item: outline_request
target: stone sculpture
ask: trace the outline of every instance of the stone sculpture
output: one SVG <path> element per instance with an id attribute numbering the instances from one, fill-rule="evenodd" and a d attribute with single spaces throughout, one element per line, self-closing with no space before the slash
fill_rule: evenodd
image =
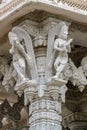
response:
<path id="1" fill-rule="evenodd" d="M 0 63 L 1 61 L 0 67 L 0 71 L 4 77 L 4 75 L 5 75 L 9 68 L 8 62 L 6 58 L 4 57 L 5 58 L 1 57 L 0 58 Z"/>
<path id="2" fill-rule="evenodd" d="M 57 58 L 56 58 L 54 63 L 54 67 L 56 71 L 55 79 L 56 78 L 60 79 L 58 78 L 60 78 L 60 74 L 63 70 L 68 61 L 68 54 L 71 50 L 70 45 L 73 39 L 69 39 L 67 38 L 68 32 L 68 27 L 64 24 L 61 29 L 60 33 L 59 38 L 55 40 L 54 45 L 54 50 L 58 52 Z"/>
<path id="3" fill-rule="evenodd" d="M 82 59 L 81 64 L 82 68 L 85 75 L 87 78 L 87 56 L 86 56 Z"/>
<path id="4" fill-rule="evenodd" d="M 13 72 L 10 70 L 12 70 L 10 66 L 8 65 L 8 61 L 5 56 L 4 58 L 2 57 L 0 57 L 1 64 L 0 67 L 0 72 L 3 77 L 2 80 L 2 84 L 5 88 L 7 92 L 12 85 L 13 87 L 12 83 L 13 85 L 13 81 L 11 77 L 12 75 L 13 74 L 9 72 Z"/>
<path id="5" fill-rule="evenodd" d="M 69 61 L 68 62 L 65 67 L 62 73 L 62 76 L 64 80 L 68 81 L 72 76 L 72 71 Z"/>
<path id="6" fill-rule="evenodd" d="M 82 67 L 81 65 L 78 69 L 79 75 L 79 79 L 77 84 L 78 86 L 78 90 L 79 88 L 80 92 L 82 92 L 87 84 L 87 80 L 85 75 L 84 74 Z"/>
<path id="7" fill-rule="evenodd" d="M 25 40 L 23 41 L 22 39 L 22 43 L 19 39 L 20 39 L 19 35 L 14 32 L 13 33 L 13 29 L 12 32 L 9 32 L 9 35 L 8 35 L 10 43 L 12 46 L 10 50 L 10 54 L 11 53 L 13 57 L 12 56 L 13 61 L 12 62 L 14 69 L 15 70 L 17 74 L 17 78 L 16 82 L 14 86 L 14 90 L 17 91 L 18 95 L 21 96 L 25 88 L 28 88 L 30 86 L 34 87 L 36 84 L 37 86 L 37 84 L 36 80 L 32 79 L 30 79 L 31 77 L 31 75 L 29 75 L 29 71 L 26 71 L 29 66 L 31 71 L 31 61 L 32 63 L 31 58 L 29 55 L 27 50 L 26 52 L 27 48 L 26 50 Z M 13 76 L 15 76 L 15 73 L 13 73 Z"/>
<path id="8" fill-rule="evenodd" d="M 16 71 L 18 75 L 19 81 L 20 82 L 24 80 L 26 80 L 26 64 L 25 57 L 27 57 L 27 55 L 24 48 L 23 47 L 20 42 L 16 34 L 12 32 L 10 32 L 8 36 L 9 36 L 10 43 L 12 46 L 10 50 L 10 52 L 13 56 L 13 66 Z"/>
<path id="9" fill-rule="evenodd" d="M 13 88 L 17 81 L 18 76 L 16 71 L 15 71 L 13 66 L 11 62 L 11 65 L 10 65 L 8 70 L 6 72 L 3 79 L 2 84 L 5 88 L 7 92 L 8 91 L 9 91 L 10 88 Z"/>
<path id="10" fill-rule="evenodd" d="M 69 58 L 69 61 L 70 67 L 72 71 L 72 76 L 70 78 L 71 81 L 74 86 L 77 84 L 77 80 L 79 80 L 79 74 L 78 69 L 75 65 L 73 61 Z"/>
<path id="11" fill-rule="evenodd" d="M 51 130 L 51 129 L 60 130 L 62 129 L 61 123 L 62 119 L 61 114 L 61 108 L 62 102 L 65 102 L 65 94 L 67 90 L 67 88 L 66 84 L 68 80 L 74 81 L 75 86 L 76 85 L 81 81 L 75 81 L 77 79 L 74 79 L 75 71 L 75 69 L 78 75 L 78 69 L 68 57 L 68 54 L 71 50 L 70 45 L 72 41 L 72 39 L 68 39 L 67 37 L 68 33 L 68 23 L 62 22 L 59 23 L 59 20 L 57 25 L 57 23 L 51 28 L 53 29 L 49 28 L 50 31 L 48 32 L 49 34 L 45 36 L 44 40 L 42 41 L 40 36 L 43 34 L 38 34 L 38 38 L 36 40 L 36 36 L 32 37 L 30 30 L 31 29 L 28 29 L 28 33 L 21 27 L 15 27 L 9 35 L 9 39 L 12 46 L 10 50 L 10 52 L 13 56 L 13 66 L 16 72 L 17 72 L 18 78 L 20 78 L 20 83 L 14 86 L 14 90 L 20 95 L 24 92 L 24 102 L 25 106 L 29 105 L 29 118 L 30 130 L 35 130 L 33 129 L 39 130 L 43 129 L 44 130 L 48 129 Z M 23 39 L 25 40 L 23 42 L 25 46 L 24 47 L 20 41 Z M 43 48 L 43 43 L 47 43 L 47 48 L 45 45 Z M 53 72 L 55 68 L 56 74 L 53 73 Z M 55 39 L 56 34 L 57 35 L 57 39 L 55 41 Z M 22 82 L 23 78 L 24 80 L 26 81 Z M 28 80 L 25 80 L 27 78 L 28 76 Z M 48 42 L 45 39 L 47 38 Z"/>
<path id="12" fill-rule="evenodd" d="M 87 86 L 87 81 L 86 77 L 84 73 L 84 69 L 83 69 L 85 65 L 85 63 L 84 65 L 82 60 L 82 66 L 79 66 L 78 69 L 70 58 L 69 61 L 72 71 L 72 75 L 69 80 L 71 81 L 74 86 L 78 86 L 79 90 L 82 92 L 85 87 L 86 84 Z"/>

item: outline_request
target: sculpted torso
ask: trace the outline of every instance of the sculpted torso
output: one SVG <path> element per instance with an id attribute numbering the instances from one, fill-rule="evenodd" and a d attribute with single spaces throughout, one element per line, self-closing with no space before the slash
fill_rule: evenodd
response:
<path id="1" fill-rule="evenodd" d="M 13 56 L 13 66 L 17 73 L 19 78 L 19 82 L 23 80 L 25 80 L 26 72 L 25 68 L 26 69 L 25 57 L 24 59 L 23 51 L 24 53 L 25 51 L 18 38 L 19 37 L 15 36 L 17 35 L 11 32 L 9 34 L 10 43 L 12 44 L 11 50 L 10 48 L 10 52 Z"/>
<path id="2" fill-rule="evenodd" d="M 68 59 L 68 54 L 67 53 L 68 51 L 66 47 L 67 43 L 67 41 L 63 40 L 59 38 L 60 39 L 56 39 L 55 43 L 54 43 L 56 47 L 57 45 L 57 48 L 61 49 L 58 51 L 58 55 L 60 55 L 56 58 L 60 60 L 60 63 L 64 64 L 67 63 Z"/>
<path id="3" fill-rule="evenodd" d="M 21 67 L 25 62 L 24 58 L 23 57 L 18 51 L 19 50 L 15 49 L 15 54 L 13 56 L 13 63 L 16 62 L 14 63 L 19 62 L 19 66 Z"/>

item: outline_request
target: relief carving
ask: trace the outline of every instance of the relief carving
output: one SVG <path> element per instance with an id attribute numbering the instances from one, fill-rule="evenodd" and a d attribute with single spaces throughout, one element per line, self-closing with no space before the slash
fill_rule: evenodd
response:
<path id="1" fill-rule="evenodd" d="M 1 81 L 2 82 L 2 86 L 4 86 L 7 92 L 8 92 L 10 88 L 13 88 L 17 80 L 17 74 L 13 67 L 12 63 L 11 62 L 9 66 L 8 61 L 8 60 L 5 56 L 3 61 L 3 57 L 0 57 L 1 65 L 0 64 L 0 69 L 1 77 L 3 77 Z"/>
<path id="2" fill-rule="evenodd" d="M 10 65 L 8 70 L 6 72 L 3 79 L 2 84 L 5 88 L 7 92 L 11 89 L 9 88 L 14 88 L 15 85 L 17 81 L 18 76 L 16 71 L 14 69 L 12 63 L 10 64 L 12 65 Z"/>

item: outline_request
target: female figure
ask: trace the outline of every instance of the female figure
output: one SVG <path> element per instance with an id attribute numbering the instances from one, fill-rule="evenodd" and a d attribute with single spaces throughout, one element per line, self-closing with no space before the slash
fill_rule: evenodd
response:
<path id="1" fill-rule="evenodd" d="M 59 76 L 60 74 L 63 70 L 68 61 L 68 52 L 70 52 L 71 51 L 70 44 L 72 41 L 72 39 L 67 39 L 68 31 L 68 27 L 64 24 L 61 29 L 61 31 L 58 39 L 55 40 L 54 45 L 54 50 L 58 52 L 58 55 L 54 63 L 54 67 L 56 71 L 55 79 L 56 78 L 61 78 Z"/>
<path id="2" fill-rule="evenodd" d="M 21 45 L 19 40 L 16 34 L 12 32 L 10 32 L 8 36 L 9 36 L 10 43 L 12 46 L 10 50 L 10 52 L 13 56 L 13 66 L 16 71 L 18 75 L 19 81 L 25 80 L 26 78 L 25 79 L 26 75 L 26 65 L 24 55 L 26 53 L 22 45 Z"/>

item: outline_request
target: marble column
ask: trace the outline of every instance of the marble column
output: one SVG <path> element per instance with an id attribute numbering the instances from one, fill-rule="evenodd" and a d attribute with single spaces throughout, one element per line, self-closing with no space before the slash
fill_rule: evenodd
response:
<path id="1" fill-rule="evenodd" d="M 65 51 L 66 47 L 67 40 L 63 39 L 62 38 L 63 36 L 68 34 L 68 24 L 64 22 L 60 21 L 56 19 L 48 19 L 40 23 L 28 21 L 23 22 L 23 24 L 21 24 L 17 27 L 13 28 L 11 36 L 9 36 L 10 42 L 12 46 L 11 51 L 10 51 L 13 56 L 13 65 L 16 71 L 18 76 L 18 80 L 14 88 L 20 96 L 24 91 L 24 99 L 25 105 L 31 104 L 29 106 L 29 118 L 28 125 L 30 126 L 29 130 L 62 130 L 62 124 L 61 126 L 62 118 L 61 105 L 62 103 L 65 99 L 65 93 L 67 89 L 66 85 L 67 81 L 63 79 L 61 71 L 63 71 L 63 68 L 61 69 L 60 74 L 59 76 L 58 71 L 59 68 L 55 69 L 54 67 L 55 57 L 54 45 L 55 39 L 56 36 L 60 36 L 60 32 L 61 30 L 61 41 L 59 38 L 59 44 L 64 41 L 65 42 L 61 45 L 65 44 L 64 47 L 65 47 L 63 51 Z M 68 58 L 68 55 L 66 50 L 65 54 L 66 58 L 64 56 L 63 59 L 63 63 L 64 61 L 63 67 L 64 67 L 67 62 Z M 59 57 L 56 57 L 56 63 L 58 62 L 57 60 L 61 57 L 62 59 L 62 57 L 61 53 Z M 21 66 L 18 71 L 16 67 L 19 66 L 17 67 Z M 19 77 L 21 77 L 21 75 L 23 75 L 23 79 Z M 71 40 L 67 42 L 70 44 Z M 12 53 L 13 49 L 15 53 Z M 15 56 L 19 56 L 19 60 L 17 57 Z M 14 59 L 14 57 L 15 59 L 16 57 L 16 63 Z M 23 63 L 23 66 L 19 63 Z M 16 51 L 18 53 L 15 55 Z M 19 61 L 20 58 L 22 60 L 20 61 Z M 15 64 L 18 65 L 15 67 Z M 24 41 L 23 43 L 20 41 Z M 33 37 L 30 36 L 34 35 L 33 36 Z"/>
<path id="2" fill-rule="evenodd" d="M 48 81 L 46 80 L 45 75 L 46 62 L 46 58 L 47 46 L 46 48 L 47 43 L 47 39 L 41 36 L 40 36 L 34 39 L 34 46 L 37 42 L 41 45 L 40 41 L 41 43 L 42 41 L 43 45 L 38 47 L 39 48 L 34 48 L 35 50 L 35 55 L 37 67 L 38 73 L 38 82 L 39 82 L 37 86 L 36 85 L 36 89 L 31 87 L 31 86 L 25 90 L 25 100 L 26 98 L 28 99 L 30 103 L 29 108 L 29 119 L 30 129 L 28 130 L 54 130 L 52 129 L 58 130 L 62 130 L 61 121 L 62 121 L 61 112 L 61 101 L 60 90 L 58 85 L 60 85 L 59 82 L 53 82 L 52 80 Z M 30 92 L 30 88 L 33 89 L 31 90 L 32 92 Z M 31 94 L 31 99 L 30 97 Z M 33 91 L 32 90 L 35 90 Z"/>

